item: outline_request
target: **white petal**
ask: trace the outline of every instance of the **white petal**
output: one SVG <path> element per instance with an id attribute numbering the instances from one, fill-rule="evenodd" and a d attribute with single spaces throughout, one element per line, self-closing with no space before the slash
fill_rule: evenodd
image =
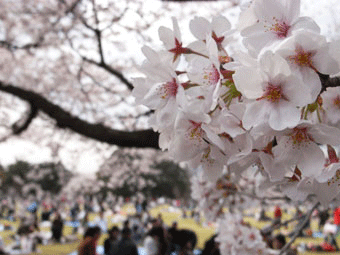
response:
<path id="1" fill-rule="evenodd" d="M 146 79 L 144 78 L 134 78 L 133 81 L 134 89 L 132 90 L 132 94 L 136 99 L 136 103 L 141 104 L 141 102 L 144 98 L 144 97 L 150 89 L 148 85 L 150 84 L 146 83 Z"/>
<path id="2" fill-rule="evenodd" d="M 285 12 L 285 16 L 290 22 L 298 18 L 300 14 L 300 0 L 286 0 L 284 1 L 279 1 L 282 3 L 283 7 L 282 11 Z"/>
<path id="3" fill-rule="evenodd" d="M 180 42 L 181 40 L 181 35 L 178 23 L 176 18 L 174 17 L 172 17 L 172 20 L 174 32 L 174 37 L 178 39 Z"/>
<path id="4" fill-rule="evenodd" d="M 278 135 L 277 139 L 278 145 L 273 148 L 273 150 L 272 150 L 276 160 L 279 161 L 288 162 L 291 164 L 296 164 L 297 160 L 299 159 L 302 152 L 302 151 L 295 147 L 290 140 L 290 138 L 286 136 L 280 137 Z"/>
<path id="5" fill-rule="evenodd" d="M 322 144 L 327 144 L 335 146 L 340 145 L 340 131 L 337 127 L 328 126 L 324 124 L 318 124 L 313 126 L 313 128 L 309 129 L 308 133 L 312 136 L 315 141 L 316 142 Z"/>
<path id="6" fill-rule="evenodd" d="M 211 142 L 222 150 L 224 150 L 224 144 L 219 136 L 215 133 L 213 131 L 209 126 L 203 123 L 202 125 L 202 129 L 205 131 L 208 138 Z"/>
<path id="7" fill-rule="evenodd" d="M 319 94 L 321 90 L 322 85 L 320 79 L 318 75 L 315 71 L 310 68 L 306 67 L 307 68 L 302 68 L 300 69 L 300 73 L 302 76 L 303 82 L 307 85 L 309 90 L 310 90 L 310 94 L 311 96 L 313 101 L 316 100 L 316 99 Z"/>
<path id="8" fill-rule="evenodd" d="M 209 21 L 202 17 L 196 17 L 192 20 L 191 20 L 189 25 L 191 33 L 198 39 L 201 40 L 205 40 L 207 34 L 211 35 L 211 25 Z"/>
<path id="9" fill-rule="evenodd" d="M 271 181 L 278 181 L 282 180 L 285 176 L 286 172 L 285 164 L 276 164 L 272 155 L 265 153 L 260 153 L 260 156 L 261 162 L 265 170 L 269 175 Z"/>
<path id="10" fill-rule="evenodd" d="M 291 28 L 291 30 L 298 30 L 300 29 L 313 31 L 316 33 L 320 33 L 320 28 L 317 24 L 312 18 L 308 17 L 299 17 L 294 23 Z"/>
<path id="11" fill-rule="evenodd" d="M 330 179 L 335 176 L 336 171 L 340 169 L 340 163 L 334 163 L 324 168 L 323 169 L 320 175 L 314 178 L 319 182 L 322 183 L 326 182 Z"/>
<path id="12" fill-rule="evenodd" d="M 233 76 L 233 79 L 235 83 L 236 88 L 246 97 L 249 99 L 255 99 L 261 97 L 263 93 L 261 84 L 262 82 L 262 78 L 259 73 L 259 70 L 254 68 L 244 67 L 242 67 L 238 69 L 237 70 Z"/>
<path id="13" fill-rule="evenodd" d="M 237 25 L 237 27 L 240 31 L 246 28 L 247 27 L 251 26 L 256 23 L 257 23 L 258 18 L 257 18 L 255 13 L 254 10 L 254 4 L 251 4 L 249 7 L 242 12 L 241 13 L 239 17 L 239 21 Z"/>
<path id="14" fill-rule="evenodd" d="M 311 93 L 308 93 L 308 88 L 304 82 L 303 82 L 301 77 L 296 75 L 292 75 L 288 77 L 287 77 L 284 82 L 284 86 L 282 87 L 283 93 L 288 99 L 290 103 L 295 105 L 296 106 L 301 106 L 301 107 L 311 103 L 314 102 L 315 98 L 312 98 L 312 97 Z"/>
<path id="15" fill-rule="evenodd" d="M 308 143 L 306 143 L 305 146 L 301 147 L 301 152 L 299 160 L 297 164 L 298 168 L 301 170 L 302 176 L 304 176 L 308 177 L 318 175 L 318 174 L 321 170 L 323 167 L 325 160 L 324 154 L 323 153 L 319 146 L 312 142 Z"/>
<path id="16" fill-rule="evenodd" d="M 159 63 L 161 62 L 159 56 L 156 51 L 155 51 L 149 47 L 147 46 L 143 46 L 142 49 L 142 51 L 146 58 L 152 63 Z"/>
<path id="17" fill-rule="evenodd" d="M 172 30 L 166 27 L 162 27 L 164 26 L 160 27 L 158 31 L 160 40 L 163 42 L 167 50 L 169 50 L 175 47 L 175 38 Z"/>
<path id="18" fill-rule="evenodd" d="M 255 13 L 259 19 L 270 21 L 275 17 L 276 19 L 285 18 L 287 17 L 281 17 L 285 14 L 283 12 L 286 10 L 283 10 L 282 1 L 278 0 L 257 0 L 259 1 L 255 1 L 254 9 Z"/>
<path id="19" fill-rule="evenodd" d="M 144 96 L 143 103 L 144 104 L 152 109 L 155 109 L 164 107 L 168 100 L 164 98 L 164 100 L 161 96 L 159 92 L 162 87 L 163 87 L 163 83 L 159 83 L 150 88 L 147 94 Z"/>
<path id="20" fill-rule="evenodd" d="M 275 108 L 275 109 L 270 112 L 269 121 L 268 121 L 271 128 L 275 130 L 282 130 L 286 128 L 292 128 L 299 124 L 300 119 L 301 111 L 293 105 L 288 102 L 284 101 L 278 104 Z"/>
<path id="21" fill-rule="evenodd" d="M 338 62 L 333 59 L 333 56 L 330 55 L 329 46 L 330 45 L 325 45 L 325 46 L 319 49 L 316 54 L 313 58 L 313 63 L 318 71 L 323 74 L 335 74 L 339 72 L 340 71 Z"/>
<path id="22" fill-rule="evenodd" d="M 287 76 L 291 74 L 291 70 L 287 61 L 281 56 L 277 54 L 275 54 L 269 51 L 267 51 L 261 56 L 260 61 L 260 65 L 262 70 L 270 75 L 270 77 L 275 77 L 279 75 L 283 75 Z"/>
<path id="23" fill-rule="evenodd" d="M 243 117 L 243 127 L 248 130 L 252 127 L 255 126 L 259 125 L 262 123 L 267 121 L 268 117 L 268 113 L 270 109 L 267 105 L 267 108 L 265 102 L 259 101 L 255 101 L 255 102 L 248 104 L 245 113 Z"/>
<path id="24" fill-rule="evenodd" d="M 281 186 L 281 188 L 282 192 L 294 201 L 304 201 L 307 197 L 309 194 L 309 192 L 305 192 L 301 190 L 298 190 L 297 184 L 299 184 L 295 182 L 291 182 L 293 183 L 286 183 L 286 184 Z"/>
<path id="25" fill-rule="evenodd" d="M 229 23 L 228 19 L 223 16 L 216 16 L 218 17 L 213 17 L 211 25 L 212 25 L 212 30 L 217 34 L 215 35 L 219 36 L 223 35 L 226 31 L 230 30 L 231 26 L 230 21 Z"/>

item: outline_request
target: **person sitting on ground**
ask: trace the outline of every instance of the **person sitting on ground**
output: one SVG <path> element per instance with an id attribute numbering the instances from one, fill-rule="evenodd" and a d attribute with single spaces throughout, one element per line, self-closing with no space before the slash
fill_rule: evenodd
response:
<path id="1" fill-rule="evenodd" d="M 197 243 L 197 235 L 192 230 L 186 229 L 182 229 L 177 232 L 177 236 L 178 244 L 180 248 L 180 254 L 186 255 L 187 254 L 193 254 L 193 251 Z"/>
<path id="2" fill-rule="evenodd" d="M 146 238 L 144 239 L 144 243 L 145 255 L 157 255 L 160 247 L 159 240 L 160 239 L 159 234 L 156 227 L 154 227 L 150 229 L 150 230 L 147 234 Z"/>
<path id="3" fill-rule="evenodd" d="M 136 224 L 134 226 L 133 224 L 132 231 L 132 239 L 137 245 L 140 244 L 141 241 L 143 237 L 144 233 L 144 229 L 140 226 Z"/>
<path id="4" fill-rule="evenodd" d="M 324 226 L 329 218 L 330 216 L 328 209 L 327 207 L 326 209 L 322 209 L 318 211 L 319 222 L 318 227 L 319 231 L 322 231 L 324 227 Z"/>
<path id="5" fill-rule="evenodd" d="M 119 242 L 114 243 L 113 247 L 110 253 L 108 254 L 113 255 L 138 255 L 138 250 L 136 244 L 132 241 L 131 236 L 131 229 L 127 228 L 124 228 L 121 233 L 121 238 Z"/>
<path id="6" fill-rule="evenodd" d="M 96 226 L 95 227 L 91 227 L 87 229 L 84 235 L 84 237 L 78 248 L 78 255 L 96 255 L 97 242 L 101 234 L 101 230 L 100 227 Z"/>
<path id="7" fill-rule="evenodd" d="M 280 234 L 279 234 L 275 236 L 274 237 L 272 241 L 272 248 L 276 250 L 281 250 L 286 244 L 286 237 L 284 235 Z M 297 255 L 297 251 L 290 248 L 288 248 L 284 254 L 289 255 Z"/>
<path id="8" fill-rule="evenodd" d="M 112 249 L 115 242 L 117 242 L 120 230 L 119 232 L 119 230 L 117 226 L 113 226 L 108 232 L 109 236 L 104 242 L 104 253 L 105 255 L 109 255 L 111 250 Z"/>
<path id="9" fill-rule="evenodd" d="M 217 234 L 215 234 L 207 241 L 206 242 L 203 250 L 201 254 L 202 255 L 220 255 L 219 247 L 219 243 L 215 241 Z"/>
<path id="10" fill-rule="evenodd" d="M 317 245 L 310 243 L 307 246 L 307 251 L 315 251 L 332 252 L 339 251 L 339 248 L 336 242 L 334 235 L 329 233 L 330 234 L 326 235 L 324 240 L 321 244 Z"/>

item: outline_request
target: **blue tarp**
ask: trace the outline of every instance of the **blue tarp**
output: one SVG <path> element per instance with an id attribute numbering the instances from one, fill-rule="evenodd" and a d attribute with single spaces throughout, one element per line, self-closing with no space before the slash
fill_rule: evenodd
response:
<path id="1" fill-rule="evenodd" d="M 64 224 L 67 226 L 76 227 L 80 227 L 80 222 L 78 221 L 68 221 Z"/>
<path id="2" fill-rule="evenodd" d="M 37 206 L 38 206 L 36 202 L 34 202 L 30 204 L 27 208 L 28 211 L 33 213 L 36 212 L 37 208 Z"/>

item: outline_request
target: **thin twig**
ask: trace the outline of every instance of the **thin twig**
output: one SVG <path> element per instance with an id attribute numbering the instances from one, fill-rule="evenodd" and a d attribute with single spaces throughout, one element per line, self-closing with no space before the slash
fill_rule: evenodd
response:
<path id="1" fill-rule="evenodd" d="M 306 215 L 304 220 L 295 230 L 295 232 L 291 239 L 281 250 L 279 254 L 279 255 L 283 255 L 288 249 L 294 241 L 295 241 L 299 234 L 305 226 L 306 225 L 314 210 L 318 207 L 320 203 L 318 201 L 309 211 Z"/>
<path id="2" fill-rule="evenodd" d="M 87 62 L 95 65 L 102 68 L 111 74 L 115 76 L 128 87 L 128 89 L 132 90 L 134 87 L 132 83 L 127 80 L 127 79 L 122 73 L 110 66 L 105 63 L 100 62 L 100 63 L 97 62 L 91 59 L 85 58 L 87 57 L 82 57 L 83 60 Z"/>

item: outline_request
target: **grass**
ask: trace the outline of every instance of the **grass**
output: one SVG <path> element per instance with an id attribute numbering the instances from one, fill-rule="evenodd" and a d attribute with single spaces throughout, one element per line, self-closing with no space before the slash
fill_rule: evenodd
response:
<path id="1" fill-rule="evenodd" d="M 181 213 L 171 212 L 168 211 L 169 206 L 163 205 L 150 210 L 150 214 L 154 217 L 157 217 L 160 213 L 165 224 L 170 226 L 173 221 L 177 221 L 179 229 L 192 229 L 197 235 L 198 239 L 197 248 L 202 249 L 205 243 L 215 232 L 215 227 L 204 227 L 197 223 L 191 218 L 182 218 Z M 79 240 L 77 242 L 65 244 L 61 244 L 39 245 L 38 248 L 41 253 L 31 253 L 38 255 L 66 255 L 76 250 L 79 244 Z M 294 244 L 298 244 L 302 242 L 307 243 L 312 242 L 315 244 L 322 242 L 322 238 L 301 237 L 296 240 Z M 262 228 L 270 223 L 267 222 L 260 222 L 251 217 L 245 217 L 244 220 L 250 224 L 258 228 Z M 7 246 L 12 240 L 13 231 L 7 231 L 0 232 L 0 234 Z M 125 205 L 122 210 L 128 214 L 134 214 L 134 207 L 131 205 Z M 338 254 L 329 252 L 323 253 L 319 252 L 315 253 L 311 252 L 305 252 L 300 255 L 315 255 Z M 71 234 L 72 230 L 72 227 L 65 226 L 63 234 L 65 236 Z M 3 224 L 9 223 L 16 229 L 18 222 L 10 222 L 2 220 L 0 222 Z M 102 235 L 98 243 L 102 245 L 107 236 L 106 234 Z M 317 230 L 317 222 L 312 220 L 311 226 L 313 230 Z M 291 223 L 285 231 L 289 232 L 294 229 L 294 225 Z M 95 220 L 96 214 L 90 214 L 89 219 L 90 221 Z M 283 220 L 287 219 L 291 216 L 287 214 L 283 214 Z M 272 217 L 272 213 L 268 213 L 268 217 Z M 340 237 L 336 240 L 340 245 Z M 46 227 L 43 231 L 50 231 Z M 109 224 L 109 228 L 113 226 L 113 224 Z M 79 234 L 79 239 L 82 239 Z"/>

